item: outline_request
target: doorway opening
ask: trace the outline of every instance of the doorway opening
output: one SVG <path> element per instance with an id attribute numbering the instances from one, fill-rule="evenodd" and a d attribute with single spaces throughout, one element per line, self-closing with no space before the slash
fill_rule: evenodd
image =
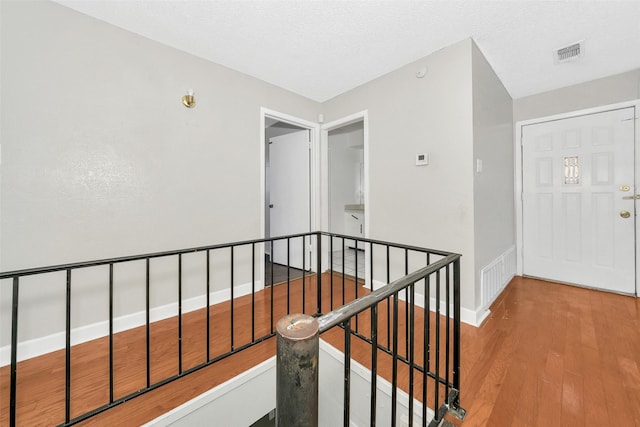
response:
<path id="1" fill-rule="evenodd" d="M 318 125 L 283 114 L 262 109 L 262 136 L 261 141 L 262 167 L 262 233 L 265 238 L 271 238 L 313 231 L 314 222 L 313 182 L 314 160 L 314 141 Z M 277 240 L 270 244 L 265 244 L 263 250 L 265 262 L 261 268 L 265 286 L 301 277 L 303 270 L 311 271 L 311 247 L 305 247 L 302 238 L 293 238 L 289 240 Z"/>
<path id="2" fill-rule="evenodd" d="M 323 126 L 323 148 L 326 161 L 326 221 L 325 226 L 328 232 L 360 238 L 368 237 L 368 168 L 367 163 L 368 147 L 367 112 L 362 112 L 327 124 Z M 366 254 L 368 249 L 364 243 L 353 240 L 344 247 L 338 244 L 331 255 L 334 270 L 363 279 L 369 277 L 369 258 Z"/>

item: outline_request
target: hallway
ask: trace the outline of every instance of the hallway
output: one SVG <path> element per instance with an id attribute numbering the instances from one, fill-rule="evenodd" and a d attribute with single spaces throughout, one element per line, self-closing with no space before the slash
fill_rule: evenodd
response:
<path id="1" fill-rule="evenodd" d="M 490 316 L 480 328 L 461 324 L 461 404 L 468 412 L 464 423 L 451 419 L 458 426 L 587 426 L 591 425 L 640 426 L 640 299 L 521 277 L 515 277 L 492 307 Z M 275 338 L 263 342 L 94 417 L 80 425 L 104 425 L 137 426 L 154 418 L 275 354 Z M 60 366 L 65 362 L 61 351 L 19 364 L 19 425 L 51 425 L 57 423 L 63 407 L 64 376 L 58 368 L 37 368 L 44 358 L 57 358 Z M 105 340 L 98 340 L 76 347 L 73 354 L 86 353 L 80 358 L 82 365 L 74 369 L 73 394 L 82 396 L 73 412 L 85 410 L 97 401 L 104 401 L 107 389 L 94 386 L 107 380 L 99 375 L 106 375 Z M 116 376 L 118 396 L 144 384 L 143 345 L 135 344 L 144 331 L 132 330 L 130 341 L 122 335 L 117 342 L 118 356 L 116 368 L 140 366 L 139 375 Z M 169 319 L 154 326 L 155 377 L 161 378 L 161 370 L 175 370 L 176 353 L 172 339 L 161 343 L 162 334 L 175 335 L 175 321 Z M 200 345 L 203 315 L 197 311 L 185 316 L 185 339 L 195 351 L 184 355 L 185 369 L 203 359 L 205 345 Z M 238 300 L 235 327 L 237 344 L 245 343 L 250 327 L 247 323 L 248 298 Z M 8 414 L 8 366 L 0 369 L 0 424 L 5 424 Z M 370 346 L 363 341 L 352 337 L 352 357 L 367 366 L 370 362 Z M 212 323 L 218 331 L 228 328 L 229 310 L 224 304 L 216 307 Z M 344 344 L 343 330 L 335 328 L 321 336 L 324 340 L 339 348 Z M 256 319 L 260 319 L 269 303 L 268 293 L 262 292 L 256 296 Z M 286 296 L 280 292 L 275 292 L 276 318 L 284 313 Z M 224 339 L 213 339 L 212 355 L 222 352 L 229 343 Z M 301 307 L 300 294 L 291 298 L 292 308 Z M 347 301 L 354 297 L 354 288 L 351 282 L 347 288 Z M 307 280 L 307 292 L 313 292 L 314 280 L 311 276 Z M 400 386 L 406 389 L 407 376 L 400 376 Z M 269 326 L 260 321 L 255 324 L 258 331 Z M 334 292 L 336 302 L 342 289 L 336 285 Z M 385 368 L 379 367 L 379 374 L 388 378 Z M 323 292 L 327 306 L 329 293 Z M 286 289 L 281 285 L 274 288 L 279 291 Z M 359 295 L 368 292 L 360 287 Z"/>

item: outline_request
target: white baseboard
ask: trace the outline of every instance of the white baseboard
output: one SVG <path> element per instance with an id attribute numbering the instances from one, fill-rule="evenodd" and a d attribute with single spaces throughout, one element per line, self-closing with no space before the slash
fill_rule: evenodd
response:
<path id="1" fill-rule="evenodd" d="M 484 309 L 480 308 L 476 310 L 472 310 L 461 306 L 460 311 L 460 321 L 475 327 L 479 327 L 490 313 L 489 309 Z M 416 305 L 423 307 L 424 295 L 420 294 L 416 294 Z M 446 302 L 441 301 L 440 306 L 440 314 L 446 314 Z M 430 309 L 435 312 L 436 300 L 433 296 L 430 300 Z M 450 314 L 453 319 L 453 304 L 450 304 Z"/>
<path id="2" fill-rule="evenodd" d="M 65 348 L 65 332 L 61 331 L 50 335 L 18 343 L 17 361 L 22 361 Z M 99 338 L 107 336 L 109 329 L 109 321 L 104 321 L 71 329 L 71 345 L 76 345 Z M 114 318 L 114 333 L 120 332 L 142 326 L 146 324 L 146 311 L 140 311 L 134 313 Z M 178 304 L 176 302 L 150 309 L 150 321 L 155 322 L 178 315 Z M 206 294 L 182 300 L 182 310 L 183 314 L 206 307 Z M 213 305 L 230 299 L 230 288 L 210 293 L 210 304 Z M 10 365 L 11 350 L 10 345 L 0 347 L 0 366 Z M 252 289 L 251 282 L 234 286 L 234 296 L 239 297 L 250 294 Z M 256 291 L 262 288 L 261 282 L 256 282 Z"/>
<path id="3" fill-rule="evenodd" d="M 469 319 L 471 319 L 471 316 L 475 316 L 475 322 L 462 320 L 464 322 L 472 325 L 476 327 L 480 327 L 484 321 L 491 313 L 491 312 L 488 308 L 482 309 L 481 308 L 474 311 L 468 310 L 469 312 Z M 461 314 L 461 318 L 463 318 L 464 317 L 462 313 Z"/>
<path id="4" fill-rule="evenodd" d="M 65 348 L 65 332 L 61 331 L 44 337 L 20 342 L 18 346 L 18 362 Z M 108 320 L 72 329 L 71 334 L 71 344 L 75 345 L 106 336 L 108 335 Z M 119 332 L 145 325 L 146 315 L 144 311 L 134 313 L 114 318 L 114 332 Z M 480 326 L 490 313 L 488 306 L 472 310 L 461 306 L 460 320 L 465 323 L 476 327 Z M 153 308 L 150 314 L 150 321 L 154 322 L 176 316 L 178 311 L 177 302 Z M 183 300 L 182 305 L 183 314 L 202 308 L 206 306 L 206 295 L 201 295 Z M 210 300 L 212 305 L 229 300 L 230 296 L 230 290 L 226 289 L 210 293 Z M 0 366 L 7 366 L 10 362 L 10 345 L 0 347 Z M 251 293 L 251 282 L 235 286 L 234 294 L 237 298 Z M 424 295 L 416 293 L 416 305 L 424 309 Z M 375 290 L 387 284 L 381 281 L 373 280 Z M 430 298 L 430 310 L 435 311 L 435 298 Z M 262 289 L 262 283 L 256 282 L 256 290 Z M 454 307 L 450 306 L 451 314 Z M 444 314 L 444 307 L 440 310 Z M 441 308 L 445 303 L 441 302 Z"/>
<path id="5" fill-rule="evenodd" d="M 476 310 L 472 310 L 461 306 L 460 313 L 460 321 L 467 324 L 477 327 L 479 327 L 490 313 L 490 310 L 482 308 Z M 415 305 L 424 309 L 424 295 L 416 292 Z M 446 314 L 446 301 L 440 301 L 440 314 Z M 436 298 L 430 297 L 430 310 L 435 312 L 436 302 Z M 386 285 L 386 283 L 380 281 L 374 280 L 374 290 Z M 453 317 L 453 304 L 451 303 L 449 308 L 451 317 Z M 405 300 L 404 295 L 402 291 L 399 296 L 399 300 Z"/>

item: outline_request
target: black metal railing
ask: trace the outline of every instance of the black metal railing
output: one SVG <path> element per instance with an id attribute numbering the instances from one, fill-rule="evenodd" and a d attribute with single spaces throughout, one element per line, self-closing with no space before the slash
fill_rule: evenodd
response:
<path id="1" fill-rule="evenodd" d="M 446 395 L 459 388 L 459 260 L 447 265 L 447 288 L 453 287 L 453 295 L 446 291 L 446 320 L 437 320 L 438 325 L 453 322 L 454 330 L 446 333 L 447 361 L 451 344 L 455 358 L 444 367 L 449 374 L 440 377 L 439 366 L 434 370 L 413 360 L 415 328 L 415 288 L 423 289 L 425 306 L 429 310 L 429 292 L 435 292 L 436 310 L 440 310 L 440 285 L 434 288 L 431 284 L 434 272 L 427 274 L 426 266 L 459 256 L 440 251 L 387 242 L 319 232 L 314 232 L 171 251 L 0 273 L 0 283 L 4 295 L 11 295 L 11 326 L 8 403 L 1 424 L 19 425 L 19 412 L 27 410 L 20 405 L 21 379 L 27 380 L 30 373 L 24 364 L 29 356 L 20 356 L 20 342 L 34 338 L 21 335 L 20 323 L 31 327 L 41 321 L 38 305 L 59 301 L 64 320 L 59 323 L 64 335 L 63 366 L 54 368 L 64 371 L 63 385 L 64 407 L 60 415 L 49 415 L 49 420 L 58 417 L 60 425 L 73 425 L 273 337 L 277 320 L 288 313 L 304 313 L 317 317 L 372 292 L 376 295 L 412 272 L 418 271 L 426 274 L 391 295 L 376 322 L 377 328 L 369 328 L 362 313 L 342 325 L 354 336 L 393 356 L 395 363 L 405 364 L 444 385 Z M 107 324 L 104 333 L 94 338 L 106 340 L 108 380 L 90 386 L 108 388 L 107 397 L 97 405 L 86 407 L 86 400 L 75 389 L 80 376 L 74 374 L 76 352 L 83 343 L 73 338 L 78 321 L 90 292 L 103 292 L 105 302 L 92 300 L 96 311 L 103 311 L 102 322 Z M 139 328 L 142 354 L 140 363 L 119 363 L 122 357 L 118 344 L 126 328 L 119 324 L 120 317 L 130 315 L 123 307 L 122 300 L 135 300 L 143 319 L 126 331 Z M 172 361 L 159 360 L 154 351 L 157 330 L 162 322 L 173 322 L 176 330 L 162 338 L 171 342 L 166 357 L 176 358 Z M 145 372 L 132 390 L 123 388 L 121 378 L 134 376 L 135 369 Z M 45 302 L 33 296 L 44 290 L 55 289 L 58 293 Z M 262 275 L 265 250 L 270 254 L 270 273 Z M 156 314 L 162 303 L 171 305 L 171 315 Z M 201 353 L 198 358 L 186 357 L 197 344 Z M 194 333 L 190 322 L 196 314 L 200 320 Z M 457 395 L 446 402 L 452 407 L 456 405 Z M 450 296 L 453 300 L 453 316 L 449 311 Z M 275 266 L 284 271 L 279 280 Z M 172 365 L 171 369 L 157 370 L 161 366 Z M 404 338 L 404 351 L 398 350 Z M 250 328 L 245 324 L 250 317 Z"/>
<path id="2" fill-rule="evenodd" d="M 408 395 L 406 420 L 409 426 L 414 426 L 414 403 L 417 398 L 421 403 L 421 425 L 438 426 L 447 410 L 459 418 L 464 418 L 465 412 L 460 406 L 460 255 L 450 254 L 395 281 L 318 318 L 318 327 L 320 335 L 338 325 L 344 329 L 343 426 L 350 426 L 350 421 L 352 337 L 363 340 L 369 344 L 371 349 L 370 365 L 371 369 L 369 422 L 373 427 L 377 422 L 377 385 L 379 361 L 382 353 L 391 356 L 391 381 L 390 418 L 378 421 L 384 425 L 396 426 L 399 418 L 398 409 L 398 397 L 399 383 L 398 364 L 404 364 L 408 369 L 406 391 Z M 421 322 L 416 322 L 416 287 L 421 281 L 424 287 Z M 369 323 L 367 332 L 357 331 L 358 316 L 368 316 Z M 391 311 L 391 316 L 387 315 L 387 322 L 380 322 L 379 312 L 381 304 Z M 430 402 L 435 409 L 433 417 L 429 420 L 427 411 Z M 403 326 L 405 349 L 400 348 L 400 338 Z M 387 336 L 387 344 L 380 343 L 380 332 Z M 435 296 L 433 304 L 429 301 L 432 289 Z M 407 293 L 406 301 L 401 301 L 401 292 Z M 445 297 L 443 314 L 441 299 L 443 291 Z M 405 313 L 406 319 L 401 319 L 401 312 Z"/>

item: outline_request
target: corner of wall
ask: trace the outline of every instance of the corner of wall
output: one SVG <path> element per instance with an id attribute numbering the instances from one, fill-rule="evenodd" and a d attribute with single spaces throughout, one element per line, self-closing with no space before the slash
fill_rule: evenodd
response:
<path id="1" fill-rule="evenodd" d="M 502 257 L 505 251 L 515 246 L 515 217 L 513 137 L 513 100 L 478 46 L 474 41 L 472 47 L 473 138 L 474 200 L 474 252 L 475 306 L 485 310 L 488 306 L 484 304 L 483 269 Z"/>

